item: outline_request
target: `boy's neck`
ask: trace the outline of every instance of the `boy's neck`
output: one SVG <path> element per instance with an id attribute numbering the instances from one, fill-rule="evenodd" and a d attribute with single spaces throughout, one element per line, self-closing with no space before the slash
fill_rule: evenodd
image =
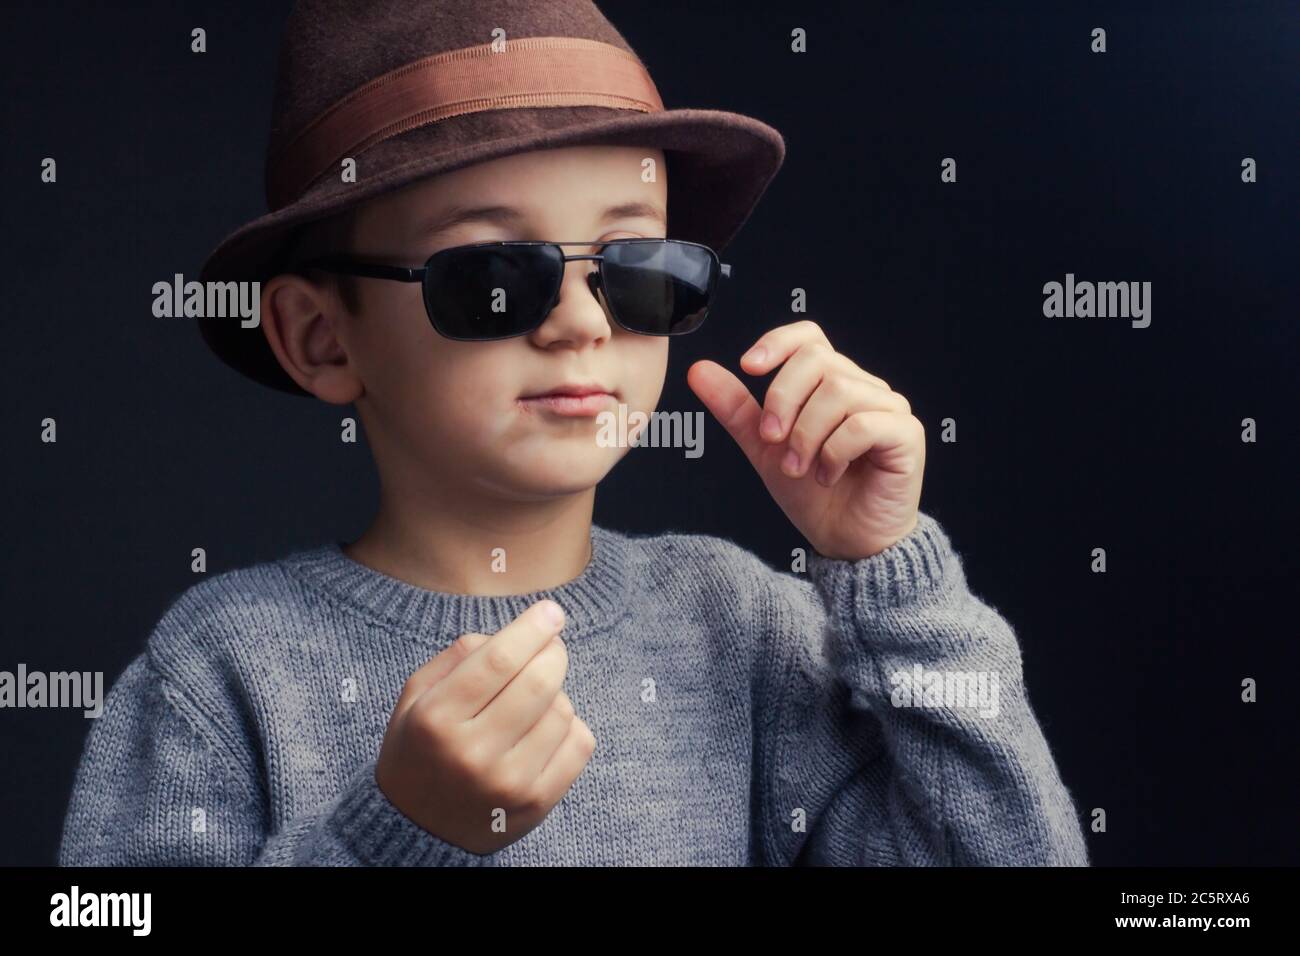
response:
<path id="1" fill-rule="evenodd" d="M 385 499 L 367 531 L 342 549 L 349 558 L 388 575 L 432 591 L 491 596 L 523 594 L 559 586 L 581 575 L 591 557 L 591 529 L 595 489 L 552 502 L 509 505 L 497 501 L 480 510 L 460 507 L 420 507 Z"/>

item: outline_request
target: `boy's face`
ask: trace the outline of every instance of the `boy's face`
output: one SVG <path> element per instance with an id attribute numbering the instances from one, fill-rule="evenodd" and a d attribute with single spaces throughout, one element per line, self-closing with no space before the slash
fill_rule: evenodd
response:
<path id="1" fill-rule="evenodd" d="M 568 262 L 559 301 L 544 323 L 530 335 L 488 342 L 455 341 L 439 336 L 428 320 L 418 283 L 358 279 L 360 311 L 333 324 L 350 373 L 357 379 L 356 403 L 386 485 L 409 481 L 409 490 L 428 488 L 433 475 L 439 488 L 465 487 L 516 500 L 537 500 L 592 488 L 628 449 L 599 446 L 597 417 L 568 417 L 520 399 L 568 384 L 599 383 L 614 393 L 604 407 L 617 414 L 620 401 L 631 411 L 653 412 L 664 386 L 668 338 L 633 334 L 613 323 L 586 283 L 596 261 Z M 352 246 L 354 254 L 393 264 L 418 266 L 439 249 L 476 242 L 502 240 L 600 241 L 618 238 L 666 237 L 667 188 L 664 157 L 660 150 L 615 146 L 583 146 L 518 154 L 441 175 L 370 202 L 359 210 Z M 427 230 L 454 210 L 484 206 L 509 207 L 514 217 L 461 222 L 432 234 Z M 606 217 L 609 209 L 639 201 L 660 213 Z M 642 181 L 642 160 L 654 158 L 657 182 Z M 563 246 L 567 255 L 592 254 L 591 247 Z"/>

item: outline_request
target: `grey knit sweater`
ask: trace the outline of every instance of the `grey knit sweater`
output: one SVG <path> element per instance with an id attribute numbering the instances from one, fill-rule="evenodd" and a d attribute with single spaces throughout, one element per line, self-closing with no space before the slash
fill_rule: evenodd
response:
<path id="1" fill-rule="evenodd" d="M 633 535 L 593 526 L 593 557 L 579 577 L 557 588 L 520 596 L 455 595 L 429 591 L 360 565 L 332 543 L 211 577 L 181 593 L 113 687 L 88 735 L 63 830 L 60 865 L 979 865 L 1088 863 L 1080 822 L 1024 691 L 1018 642 L 1006 621 L 969 591 L 958 556 L 938 522 L 923 512 L 914 532 L 876 556 L 849 563 L 810 553 L 806 572 L 777 571 L 725 538 L 691 534 Z M 552 597 L 566 610 L 567 694 L 598 740 L 593 757 L 564 797 L 536 829 L 496 853 L 476 855 L 431 835 L 400 813 L 375 784 L 375 761 L 389 716 L 407 676 L 464 632 L 494 633 L 541 597 Z"/>

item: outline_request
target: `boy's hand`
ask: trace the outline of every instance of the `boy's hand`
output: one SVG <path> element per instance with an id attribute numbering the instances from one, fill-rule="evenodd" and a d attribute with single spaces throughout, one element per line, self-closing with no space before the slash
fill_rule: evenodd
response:
<path id="1" fill-rule="evenodd" d="M 489 853 L 516 841 L 540 823 L 585 768 L 596 740 L 560 688 L 567 671 L 567 652 L 558 636 L 563 624 L 548 621 L 547 608 L 559 609 L 554 601 L 540 601 L 492 636 L 466 633 L 409 677 L 391 715 L 376 767 L 376 782 L 388 798 L 404 815 L 435 836 L 475 853 Z M 492 826 L 496 810 L 504 810 L 504 832 L 496 832 Z"/>
<path id="2" fill-rule="evenodd" d="M 834 350 L 818 325 L 806 319 L 765 332 L 741 359 L 743 371 L 762 376 L 785 363 L 770 384 L 761 408 L 743 382 L 715 361 L 698 361 L 687 372 L 688 385 L 743 449 L 780 508 L 819 553 L 830 558 L 853 560 L 877 554 L 916 528 L 925 456 L 924 430 L 907 400 L 879 379 Z M 793 466 L 784 461 L 792 450 L 799 458 Z M 777 427 L 770 433 L 768 415 L 776 416 Z"/>

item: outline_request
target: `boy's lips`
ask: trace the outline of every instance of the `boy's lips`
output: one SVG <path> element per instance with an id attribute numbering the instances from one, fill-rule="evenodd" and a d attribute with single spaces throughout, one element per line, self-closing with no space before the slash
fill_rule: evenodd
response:
<path id="1" fill-rule="evenodd" d="M 582 396 L 597 393 L 615 394 L 613 390 L 598 383 L 568 383 L 560 385 L 543 392 L 525 394 L 521 399 L 531 399 L 557 395 Z"/>
<path id="2" fill-rule="evenodd" d="M 542 411 L 569 417 L 593 417 L 617 397 L 613 391 L 597 384 L 567 384 L 551 389 L 546 392 L 523 396 L 518 400 L 521 407 L 531 411 Z"/>

